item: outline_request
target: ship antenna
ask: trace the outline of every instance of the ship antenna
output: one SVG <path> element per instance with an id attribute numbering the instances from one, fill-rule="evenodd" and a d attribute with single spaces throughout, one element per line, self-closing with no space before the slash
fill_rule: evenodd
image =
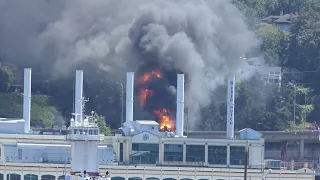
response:
<path id="1" fill-rule="evenodd" d="M 82 114 L 85 114 L 85 105 L 88 101 L 89 103 L 89 98 L 87 99 L 85 99 L 85 97 L 81 100 L 83 101 L 82 110 Z"/>

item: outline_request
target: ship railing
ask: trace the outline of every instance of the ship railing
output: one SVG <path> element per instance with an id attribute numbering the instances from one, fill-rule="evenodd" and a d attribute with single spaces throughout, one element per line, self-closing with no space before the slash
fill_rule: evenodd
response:
<path id="1" fill-rule="evenodd" d="M 314 168 L 314 163 L 312 162 L 294 162 L 296 161 L 286 162 L 282 161 L 281 163 L 281 167 L 282 169 L 293 170 L 297 170 L 303 168 L 310 168 L 310 169 Z"/>
<path id="2" fill-rule="evenodd" d="M 85 141 L 89 140 L 102 141 L 104 140 L 104 136 L 103 134 L 95 135 L 85 134 L 87 135 L 79 134 L 70 134 L 66 135 L 66 140 L 76 140 Z"/>
<path id="3" fill-rule="evenodd" d="M 209 165 L 208 163 L 202 162 L 189 162 L 173 161 L 164 161 L 161 163 L 162 162 L 157 162 L 157 165 L 168 166 L 189 166 L 204 167 L 208 167 Z"/>

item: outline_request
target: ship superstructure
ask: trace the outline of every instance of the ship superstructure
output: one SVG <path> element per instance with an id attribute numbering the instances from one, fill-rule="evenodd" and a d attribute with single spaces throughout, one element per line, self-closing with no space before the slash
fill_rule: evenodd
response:
<path id="1" fill-rule="evenodd" d="M 71 118 L 67 136 L 66 135 L 66 140 L 71 143 L 71 170 L 70 174 L 72 178 L 79 177 L 83 179 L 101 178 L 99 172 L 98 149 L 99 143 L 104 140 L 104 135 L 99 132 L 98 122 L 94 117 L 94 112 L 91 113 L 91 116 L 84 116 L 84 108 L 87 101 L 83 97 L 83 71 L 76 71 L 76 87 L 75 110 L 76 113 L 72 114 L 76 117 L 75 118 Z"/>

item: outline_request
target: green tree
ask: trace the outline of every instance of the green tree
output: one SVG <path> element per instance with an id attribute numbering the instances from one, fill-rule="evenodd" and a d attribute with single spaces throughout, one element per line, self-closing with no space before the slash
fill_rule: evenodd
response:
<path id="1" fill-rule="evenodd" d="M 282 9 L 284 12 L 285 13 L 291 13 L 298 12 L 302 13 L 314 11 L 315 12 L 319 12 L 320 8 L 320 1 L 318 0 L 273 0 L 274 2 L 274 7 L 267 10 L 271 14 L 278 14 Z"/>
<path id="2" fill-rule="evenodd" d="M 87 77 L 84 83 L 84 91 L 86 98 L 89 98 L 89 100 L 86 104 L 86 112 L 88 113 L 94 111 L 110 120 L 108 123 L 111 127 L 116 128 L 120 128 L 121 110 L 121 88 L 116 82 L 112 82 L 108 80 L 103 76 L 99 76 L 103 78 L 91 77 Z"/>
<path id="3" fill-rule="evenodd" d="M 226 128 L 226 118 L 224 113 L 222 112 L 220 112 L 220 106 L 226 107 L 225 104 L 218 104 L 218 103 L 214 101 L 213 100 L 209 106 L 202 109 L 201 110 L 201 122 L 199 123 L 197 128 L 203 131 L 208 131 L 213 130 L 218 131 Z"/>
<path id="4" fill-rule="evenodd" d="M 288 56 L 286 60 L 284 65 L 290 67 L 296 68 L 303 71 L 310 70 L 317 70 L 320 66 L 320 53 L 319 55 L 320 48 L 319 43 L 320 45 L 320 13 L 316 13 L 310 12 L 312 13 L 307 13 L 300 16 L 295 20 L 291 29 L 291 36 L 288 51 Z"/>
<path id="5" fill-rule="evenodd" d="M 265 60 L 268 65 L 273 66 L 279 66 L 283 61 L 284 55 L 283 57 L 284 52 L 286 49 L 289 39 L 289 33 L 282 30 L 270 24 L 260 24 L 257 29 L 256 32 L 257 35 L 262 41 L 261 49 L 263 53 L 264 51 L 265 56 Z"/>
<path id="6" fill-rule="evenodd" d="M 232 3 L 242 12 L 243 12 L 246 21 L 249 26 L 250 27 L 254 27 L 254 25 L 258 22 L 260 18 L 261 18 L 268 14 L 267 13 L 268 8 L 274 9 L 272 8 L 274 5 L 273 0 L 232 0 Z"/>
<path id="7" fill-rule="evenodd" d="M 111 135 L 111 128 L 106 125 L 106 121 L 104 117 L 97 114 L 95 114 L 94 117 L 95 121 L 96 120 L 101 134 L 103 134 L 107 136 Z"/>
<path id="8" fill-rule="evenodd" d="M 310 72 L 311 71 L 318 71 L 320 68 L 320 23 L 319 18 L 320 20 L 320 13 L 310 12 L 300 16 L 295 20 L 291 29 L 291 34 L 290 41 L 283 66 L 295 68 L 301 71 L 308 71 L 304 75 L 303 83 L 308 83 L 308 87 L 314 90 L 315 95 L 320 93 L 320 85 L 318 81 L 320 77 L 320 73 Z"/>
<path id="9" fill-rule="evenodd" d="M 13 80 L 13 75 L 11 69 L 6 66 L 4 66 L 0 68 L 0 91 L 3 92 L 8 92 L 8 91 L 12 84 Z"/>
<path id="10" fill-rule="evenodd" d="M 34 127 L 48 128 L 53 126 L 55 122 L 55 117 L 56 109 L 54 106 L 50 105 L 50 100 L 51 98 L 45 95 L 34 95 L 32 96 L 31 109 L 31 126 Z"/>

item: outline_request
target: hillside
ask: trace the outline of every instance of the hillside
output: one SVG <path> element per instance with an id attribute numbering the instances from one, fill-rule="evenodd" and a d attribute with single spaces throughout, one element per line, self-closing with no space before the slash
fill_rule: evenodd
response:
<path id="1" fill-rule="evenodd" d="M 43 95 L 32 95 L 32 100 L 31 119 L 31 126 L 34 127 L 50 127 L 55 124 L 54 116 L 55 118 L 56 109 L 52 104 L 51 99 L 49 96 Z M 6 93 L 0 92 L 0 117 L 5 118 L 22 118 L 23 116 L 23 94 L 21 93 Z"/>
<path id="2" fill-rule="evenodd" d="M 248 127 L 259 131 L 288 130 L 296 130 L 320 127 L 320 12 L 320 0 L 232 0 L 233 6 L 225 4 L 227 8 L 221 8 L 212 6 L 216 1 L 207 4 L 203 3 L 187 11 L 178 5 L 182 19 L 170 8 L 167 16 L 152 14 L 147 21 L 139 21 L 143 17 L 123 14 L 131 24 L 122 24 L 122 15 L 114 15 L 112 19 L 109 14 L 92 15 L 92 22 L 86 24 L 78 19 L 87 19 L 84 13 L 73 17 L 63 16 L 66 20 L 51 22 L 34 22 L 24 34 L 10 29 L 25 29 L 22 23 L 10 21 L 16 25 L 1 34 L 11 34 L 2 38 L 3 48 L 11 51 L 0 55 L 0 91 L 5 93 L 15 91 L 17 87 L 23 87 L 23 68 L 32 68 L 32 93 L 41 95 L 32 95 L 32 126 L 47 127 L 56 123 L 53 118 L 57 110 L 61 113 L 60 124 L 69 119 L 74 110 L 75 78 L 75 69 L 84 69 L 83 91 L 85 98 L 90 100 L 85 104 L 85 113 L 89 115 L 93 111 L 103 117 L 107 125 L 117 130 L 125 118 L 125 103 L 126 88 L 125 71 L 135 71 L 136 82 L 134 92 L 134 119 L 158 119 L 153 114 L 161 108 L 168 108 L 171 112 L 175 112 L 176 104 L 173 95 L 177 72 L 186 74 L 185 115 L 189 130 L 212 131 L 226 130 L 227 112 L 227 86 L 223 81 L 230 72 L 236 73 L 235 106 L 234 114 L 236 131 Z M 0 117 L 22 117 L 22 94 L 0 94 Z M 146 82 L 138 82 L 145 74 L 155 76 L 154 72 L 162 72 Z M 101 19 L 109 19 L 113 21 L 111 28 L 95 28 L 106 26 Z M 29 38 L 39 43 L 39 48 L 31 49 Z M 69 39 L 64 34 L 74 33 L 76 38 Z M 61 29 L 51 25 L 66 22 Z M 34 37 L 38 33 L 48 35 L 47 39 L 41 36 Z M 166 11 L 166 6 L 158 9 Z M 10 37 L 19 37 L 16 41 Z M 197 84 L 192 85 L 191 81 Z M 157 13 L 162 11 L 152 11 Z"/>

